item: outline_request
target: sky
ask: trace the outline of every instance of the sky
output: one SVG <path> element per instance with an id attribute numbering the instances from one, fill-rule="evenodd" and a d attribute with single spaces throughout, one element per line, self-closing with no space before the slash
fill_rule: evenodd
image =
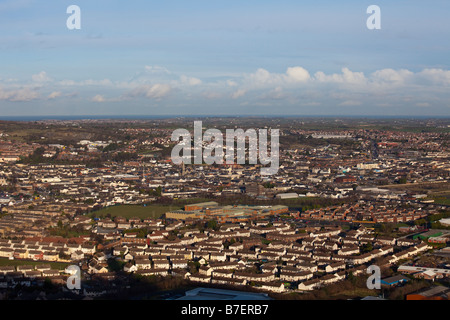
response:
<path id="1" fill-rule="evenodd" d="M 367 1 L 359 0 L 342 1 L 190 0 L 145 1 L 141 0 L 120 1 L 116 0 L 0 0 L 0 116 L 67 115 L 238 115 L 409 116 L 450 116 L 450 0 Z M 381 29 L 369 30 L 366 23 L 371 14 L 366 11 L 370 5 L 379 5 Z M 80 29 L 68 29 L 66 22 L 72 16 L 66 10 L 71 4 L 80 7 Z"/>

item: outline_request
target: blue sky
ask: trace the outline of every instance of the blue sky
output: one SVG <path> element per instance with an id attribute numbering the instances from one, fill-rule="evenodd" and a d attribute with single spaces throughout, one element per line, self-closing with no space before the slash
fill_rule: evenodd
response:
<path id="1" fill-rule="evenodd" d="M 0 4 L 0 111 L 3 116 L 22 115 L 115 115 L 119 114 L 154 115 L 224 114 L 229 115 L 423 115 L 450 116 L 450 110 L 450 1 L 444 1 L 308 1 L 196 1 L 167 1 L 3 0 Z M 381 7 L 381 30 L 368 30 L 366 9 L 371 3 Z M 81 8 L 81 30 L 67 30 L 67 7 L 74 4 Z"/>

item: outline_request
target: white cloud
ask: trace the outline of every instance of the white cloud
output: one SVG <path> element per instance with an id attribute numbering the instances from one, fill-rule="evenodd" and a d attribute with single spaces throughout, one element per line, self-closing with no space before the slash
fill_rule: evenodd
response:
<path id="1" fill-rule="evenodd" d="M 107 79 L 99 80 L 95 80 L 89 79 L 80 82 L 80 85 L 91 86 L 112 86 L 113 84 L 111 80 Z"/>
<path id="2" fill-rule="evenodd" d="M 50 93 L 47 98 L 50 99 L 54 99 L 61 96 L 62 94 L 62 92 L 60 91 L 55 91 L 51 93 Z"/>
<path id="3" fill-rule="evenodd" d="M 211 99 L 219 99 L 223 97 L 224 96 L 220 93 L 219 92 L 207 91 L 208 92 L 203 92 L 202 95 L 204 98 Z"/>
<path id="4" fill-rule="evenodd" d="M 304 106 L 311 106 L 316 107 L 314 106 L 319 106 L 322 104 L 319 102 L 312 101 L 310 102 L 302 102 L 301 105 Z"/>
<path id="5" fill-rule="evenodd" d="M 431 105 L 432 104 L 425 102 L 421 102 L 423 103 L 416 103 L 416 106 L 419 107 L 430 107 Z"/>
<path id="6" fill-rule="evenodd" d="M 157 65 L 155 66 L 146 66 L 144 67 L 145 71 L 151 73 L 156 74 L 160 73 L 167 74 L 171 74 L 171 72 L 166 68 L 161 66 L 157 66 Z"/>
<path id="7" fill-rule="evenodd" d="M 233 92 L 231 96 L 233 99 L 237 99 L 245 95 L 247 91 L 243 89 L 239 89 L 234 92 Z"/>
<path id="8" fill-rule="evenodd" d="M 249 73 L 217 75 L 200 79 L 186 74 L 178 74 L 159 66 L 144 66 L 134 78 L 114 80 L 101 79 L 52 80 L 45 71 L 35 74 L 24 79 L 0 79 L 0 101 L 22 101 L 64 99 L 69 98 L 69 92 L 77 91 L 79 99 L 101 103 L 112 102 L 142 98 L 160 100 L 173 95 L 173 101 L 183 101 L 187 103 L 202 103 L 208 99 L 223 100 L 224 104 L 228 101 L 232 104 L 243 106 L 250 105 L 265 105 L 269 107 L 277 103 L 288 106 L 308 106 L 312 109 L 325 109 L 330 105 L 341 107 L 385 106 L 412 106 L 433 109 L 430 107 L 447 106 L 450 99 L 450 71 L 430 68 L 415 72 L 405 69 L 395 69 L 387 68 L 374 71 L 366 74 L 345 68 L 335 73 L 316 72 L 312 74 L 306 69 L 300 66 L 287 67 L 284 72 L 274 72 L 261 68 Z M 107 98 L 113 95 L 117 98 Z"/>
<path id="9" fill-rule="evenodd" d="M 414 73 L 408 70 L 403 69 L 396 71 L 398 70 L 388 69 L 381 69 L 383 70 L 378 70 L 373 73 L 372 72 L 371 79 L 374 81 L 378 83 L 382 83 L 391 85 L 394 84 L 402 84 L 411 79 L 414 75 Z"/>
<path id="10" fill-rule="evenodd" d="M 40 98 L 38 97 L 40 97 L 38 92 L 28 87 L 12 90 L 5 90 L 2 88 L 0 88 L 0 100 L 4 100 L 16 102 L 23 102 L 35 100 Z"/>
<path id="11" fill-rule="evenodd" d="M 95 95 L 92 99 L 92 101 L 97 102 L 104 102 L 106 101 L 104 97 L 105 96 L 103 96 L 99 94 Z"/>
<path id="12" fill-rule="evenodd" d="M 376 103 L 375 105 L 379 107 L 385 108 L 389 107 L 393 107 L 393 104 L 391 103 Z"/>
<path id="13" fill-rule="evenodd" d="M 61 81 L 60 81 L 56 84 L 63 86 L 74 86 L 78 84 L 75 81 L 71 80 L 63 80 Z"/>
<path id="14" fill-rule="evenodd" d="M 288 68 L 286 73 L 287 77 L 287 81 L 301 82 L 305 82 L 309 80 L 310 79 L 310 75 L 308 71 L 305 69 L 301 67 L 291 67 L 289 68 Z"/>
<path id="15" fill-rule="evenodd" d="M 248 78 L 251 82 L 257 85 L 260 85 L 265 84 L 270 82 L 273 77 L 268 71 L 262 68 L 259 68 L 256 72 L 249 75 Z"/>
<path id="16" fill-rule="evenodd" d="M 450 85 L 450 70 L 434 69 L 425 69 L 418 73 L 419 78 L 421 78 L 434 84 L 445 85 Z"/>
<path id="17" fill-rule="evenodd" d="M 41 83 L 44 82 L 48 82 L 52 80 L 47 74 L 45 71 L 43 71 L 37 74 L 33 75 L 32 76 L 32 80 L 35 82 Z"/>
<path id="18" fill-rule="evenodd" d="M 261 98 L 264 99 L 275 100 L 279 100 L 284 99 L 288 97 L 288 95 L 284 92 L 282 87 L 276 87 L 275 89 L 270 91 L 270 92 L 263 94 Z"/>
<path id="19" fill-rule="evenodd" d="M 321 71 L 315 72 L 314 79 L 319 82 L 326 82 L 346 84 L 353 84 L 351 85 L 360 84 L 366 84 L 367 80 L 363 72 L 353 72 L 347 68 L 342 68 L 342 74 L 335 74 L 327 75 Z"/>
<path id="20" fill-rule="evenodd" d="M 344 107 L 358 106 L 362 105 L 362 102 L 354 100 L 349 100 L 342 102 L 337 105 L 340 106 L 346 106 Z"/>
<path id="21" fill-rule="evenodd" d="M 105 86 L 103 87 L 110 86 L 114 86 L 114 83 L 109 79 L 95 80 L 91 79 L 87 79 L 87 80 L 78 81 L 70 80 L 63 80 L 58 82 L 59 85 L 64 86 Z"/>
<path id="22" fill-rule="evenodd" d="M 260 88 L 281 86 L 284 87 L 289 87 L 296 84 L 300 83 L 304 83 L 308 82 L 311 78 L 309 73 L 305 68 L 298 66 L 287 68 L 286 73 L 272 73 L 262 68 L 257 69 L 255 73 L 245 74 L 242 77 L 242 82 L 245 87 L 256 89 Z"/>
<path id="23" fill-rule="evenodd" d="M 143 85 L 138 87 L 130 92 L 129 95 L 130 96 L 134 97 L 139 96 L 145 96 L 146 98 L 153 99 L 160 99 L 168 95 L 171 90 L 170 86 L 166 84 L 156 84 L 152 85 Z"/>
<path id="24" fill-rule="evenodd" d="M 202 84 L 202 81 L 199 79 L 194 77 L 190 77 L 183 75 L 179 77 L 182 84 L 185 84 L 191 86 L 196 86 Z"/>

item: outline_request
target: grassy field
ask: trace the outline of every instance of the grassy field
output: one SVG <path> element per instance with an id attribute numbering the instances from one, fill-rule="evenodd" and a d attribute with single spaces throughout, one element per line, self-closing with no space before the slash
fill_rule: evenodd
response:
<path id="1" fill-rule="evenodd" d="M 442 195 L 449 191 L 450 185 L 447 181 L 441 181 L 437 182 L 423 182 L 415 183 L 399 184 L 383 185 L 379 188 L 396 189 L 407 190 L 411 192 L 420 192 L 425 193 L 429 192 L 434 195 L 435 194 Z"/>
<path id="2" fill-rule="evenodd" d="M 0 266 L 10 266 L 27 265 L 31 265 L 33 266 L 46 264 L 50 265 L 52 269 L 64 270 L 69 264 L 68 263 L 56 262 L 39 261 L 25 260 L 11 260 L 4 258 L 0 258 Z"/>
<path id="3" fill-rule="evenodd" d="M 330 299 L 340 299 L 338 300 L 345 299 L 349 299 L 357 297 L 362 298 L 368 296 L 378 296 L 379 291 L 369 289 L 367 288 L 354 288 L 356 289 L 352 289 L 344 290 L 338 293 L 331 295 Z"/>
<path id="4" fill-rule="evenodd" d="M 176 210 L 183 209 L 183 206 L 169 205 L 149 205 L 145 206 L 139 205 L 120 205 L 116 206 L 113 206 L 96 211 L 91 213 L 91 216 L 101 217 L 105 217 L 109 214 L 112 218 L 115 217 L 120 216 L 128 219 L 134 217 L 138 217 L 142 219 L 147 218 L 152 218 L 156 219 L 161 217 L 165 213 L 172 210 Z"/>
<path id="5" fill-rule="evenodd" d="M 185 205 L 195 203 L 211 201 L 215 201 L 222 205 L 238 204 L 267 205 L 267 202 L 263 201 L 260 203 L 250 203 L 243 200 L 248 198 L 237 199 L 233 198 L 214 199 L 200 198 L 192 198 L 190 199 L 182 199 L 174 200 L 172 204 L 147 204 L 147 206 L 139 205 L 120 205 L 104 208 L 90 213 L 90 217 L 107 217 L 105 216 L 115 217 L 120 216 L 128 219 L 133 217 L 137 217 L 142 219 L 147 218 L 159 218 L 168 211 L 177 210 L 183 210 Z M 273 201 L 272 204 L 282 204 L 288 206 L 291 210 L 318 208 L 325 206 L 346 202 L 341 199 L 337 200 L 324 200 L 320 198 L 315 198 L 307 197 L 309 198 L 286 199 Z"/>
<path id="6" fill-rule="evenodd" d="M 433 199 L 435 204 L 450 205 L 450 196 L 448 195 L 446 196 L 432 196 L 431 199 Z"/>

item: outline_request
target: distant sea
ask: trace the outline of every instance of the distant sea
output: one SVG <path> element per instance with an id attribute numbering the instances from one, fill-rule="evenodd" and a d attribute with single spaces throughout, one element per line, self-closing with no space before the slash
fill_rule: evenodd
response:
<path id="1" fill-rule="evenodd" d="M 350 115 L 57 115 L 59 116 L 43 115 L 17 116 L 0 116 L 0 121 L 19 121 L 27 122 L 51 120 L 67 121 L 76 120 L 102 120 L 107 119 L 122 120 L 120 119 L 129 120 L 146 120 L 159 119 L 182 118 L 225 118 L 229 117 L 234 118 L 315 118 L 358 119 L 448 119 L 450 116 L 382 116 L 360 115 L 348 116 Z"/>

